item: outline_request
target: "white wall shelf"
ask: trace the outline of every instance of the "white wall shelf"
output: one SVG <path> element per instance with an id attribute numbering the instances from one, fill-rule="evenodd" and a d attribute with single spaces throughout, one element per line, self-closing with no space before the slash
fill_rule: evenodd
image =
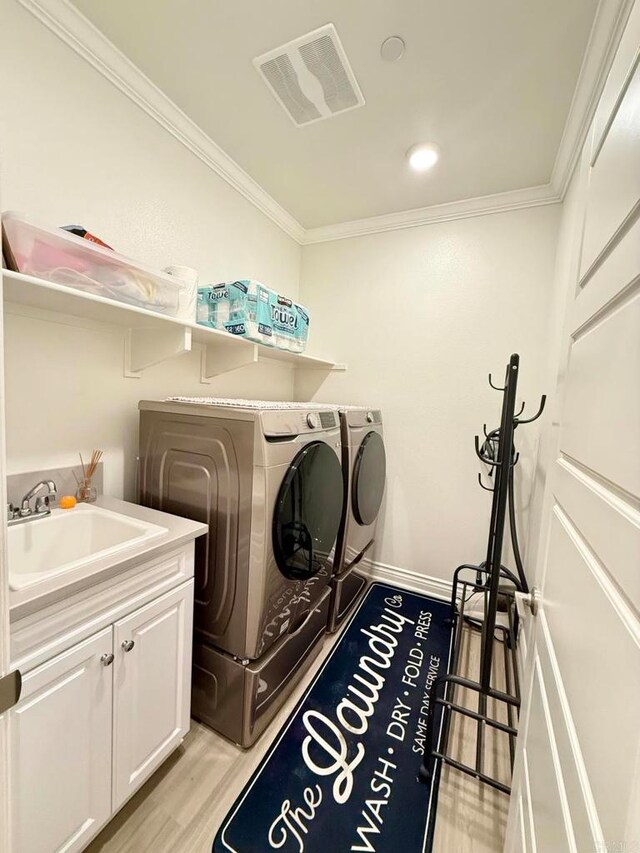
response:
<path id="1" fill-rule="evenodd" d="M 138 378 L 145 369 L 189 351 L 196 345 L 202 350 L 201 381 L 206 382 L 216 376 L 249 364 L 263 362 L 279 362 L 296 369 L 328 372 L 346 370 L 346 366 L 324 358 L 274 349 L 239 338 L 224 332 L 115 301 L 41 279 L 3 269 L 4 303 L 25 306 L 42 311 L 124 327 L 129 331 L 126 336 L 124 376 Z"/>

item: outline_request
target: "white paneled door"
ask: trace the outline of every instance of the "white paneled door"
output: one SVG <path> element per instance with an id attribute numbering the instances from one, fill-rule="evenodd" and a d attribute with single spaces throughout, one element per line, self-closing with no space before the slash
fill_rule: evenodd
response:
<path id="1" fill-rule="evenodd" d="M 542 602 L 528 646 L 524 701 L 506 845 L 508 853 L 615 853 L 640 853 L 640 138 L 640 4 L 636 3 L 607 81 L 582 158 L 578 179 L 580 199 L 565 332 L 564 353 L 556 411 L 557 451 L 548 482 L 543 528 L 544 542 L 537 578 Z"/>

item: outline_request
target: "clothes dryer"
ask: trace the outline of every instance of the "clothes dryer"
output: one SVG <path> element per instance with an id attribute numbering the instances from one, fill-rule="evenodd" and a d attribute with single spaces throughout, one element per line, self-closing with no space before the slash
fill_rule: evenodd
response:
<path id="1" fill-rule="evenodd" d="M 380 411 L 352 406 L 338 406 L 341 425 L 344 502 L 331 582 L 332 590 L 328 626 L 330 632 L 335 632 L 348 614 L 366 585 L 366 578 L 355 569 L 366 554 L 371 551 L 375 541 L 377 521 L 384 493 L 386 474 L 386 456 L 383 438 L 382 416 Z"/>
<path id="2" fill-rule="evenodd" d="M 286 404 L 206 398 L 174 398 L 165 402 L 140 402 L 140 499 L 143 504 L 208 523 L 209 531 L 196 545 L 192 714 L 243 747 L 251 745 L 273 717 L 320 648 L 328 618 L 331 570 L 342 513 L 343 493 L 340 427 L 337 411 L 287 408 Z"/>

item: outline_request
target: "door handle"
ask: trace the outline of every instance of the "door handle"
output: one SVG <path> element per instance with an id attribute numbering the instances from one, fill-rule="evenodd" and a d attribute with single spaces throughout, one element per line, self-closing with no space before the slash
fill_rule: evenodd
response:
<path id="1" fill-rule="evenodd" d="M 108 666 L 112 664 L 114 660 L 114 656 L 111 652 L 107 654 L 103 654 L 100 659 L 104 666 Z"/>
<path id="2" fill-rule="evenodd" d="M 122 642 L 121 646 L 124 651 L 125 652 L 129 652 L 134 648 L 135 642 L 132 640 L 126 640 Z"/>
<path id="3" fill-rule="evenodd" d="M 538 613 L 541 601 L 541 592 L 534 586 L 528 594 L 522 593 L 515 593 L 516 605 L 519 615 L 523 618 L 527 618 L 527 609 L 531 615 L 535 617 Z"/>
<path id="4" fill-rule="evenodd" d="M 0 678 L 0 715 L 18 703 L 21 694 L 22 684 L 22 678 L 19 670 L 15 670 Z"/>

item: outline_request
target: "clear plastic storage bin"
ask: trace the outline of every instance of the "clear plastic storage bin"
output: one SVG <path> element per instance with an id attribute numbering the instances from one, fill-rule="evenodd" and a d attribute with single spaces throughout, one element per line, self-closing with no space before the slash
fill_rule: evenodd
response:
<path id="1" fill-rule="evenodd" d="M 10 212 L 2 214 L 3 238 L 3 251 L 7 264 L 15 271 L 92 294 L 176 317 L 179 307 L 179 282 L 171 276 L 145 267 L 117 253 L 61 229 L 39 225 L 24 215 Z"/>

